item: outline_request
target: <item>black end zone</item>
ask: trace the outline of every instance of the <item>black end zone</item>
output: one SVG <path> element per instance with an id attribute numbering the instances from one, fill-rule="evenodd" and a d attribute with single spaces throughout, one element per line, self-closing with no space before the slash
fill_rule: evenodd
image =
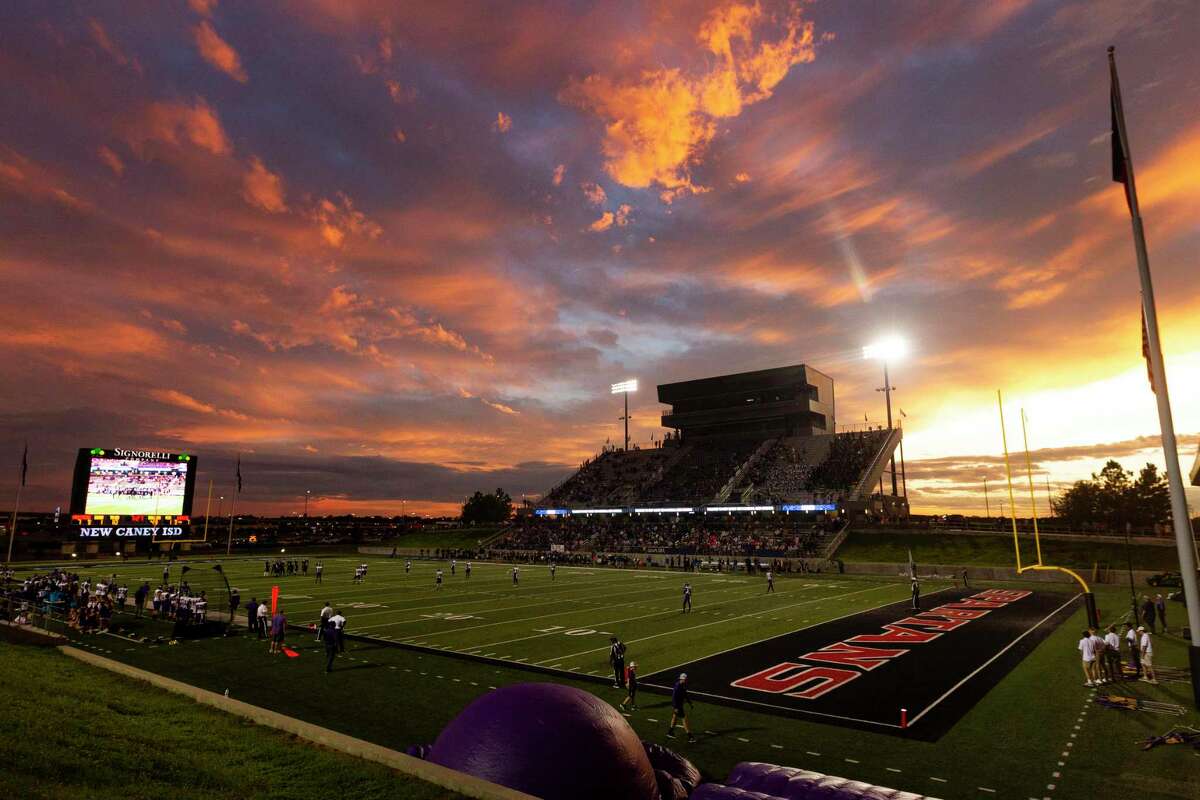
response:
<path id="1" fill-rule="evenodd" d="M 796 631 L 650 675 L 641 681 L 648 689 L 668 689 L 680 672 L 687 672 L 693 696 L 712 702 L 932 741 L 941 737 L 1001 679 L 1071 614 L 1076 597 L 1061 593 L 1007 589 L 948 589 L 924 597 L 920 612 L 913 612 L 907 600 Z"/>

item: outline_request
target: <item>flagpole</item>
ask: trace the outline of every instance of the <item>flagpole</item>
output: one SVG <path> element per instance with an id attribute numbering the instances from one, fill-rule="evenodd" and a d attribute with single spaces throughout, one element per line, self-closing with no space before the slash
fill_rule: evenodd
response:
<path id="1" fill-rule="evenodd" d="M 235 487 L 235 491 L 233 499 L 231 514 L 229 524 L 227 544 L 227 556 L 231 554 L 232 538 L 234 526 L 234 521 L 236 514 L 236 508 L 238 496 L 240 495 L 240 490 Z"/>
<path id="2" fill-rule="evenodd" d="M 23 485 L 23 482 L 18 482 L 16 497 L 10 523 L 9 541 L 8 543 L 6 565 L 10 565 L 12 561 L 13 546 L 15 538 L 15 532 L 19 507 Z"/>
<path id="3" fill-rule="evenodd" d="M 204 534 L 204 541 L 207 542 L 207 537 L 209 524 L 211 505 L 211 499 L 213 491 L 213 481 L 211 478 L 206 504 Z"/>
<path id="4" fill-rule="evenodd" d="M 1114 133 L 1114 163 L 1119 149 L 1125 188 L 1130 212 L 1140 281 L 1153 387 L 1155 393 L 1168 480 L 1173 523 L 1182 578 L 1190 633 L 1189 657 L 1194 702 L 1200 708 L 1200 594 L 1192 544 L 1192 535 L 1174 429 L 1157 320 L 1157 315 L 1144 230 L 1139 208 L 1113 48 L 1109 46 L 1108 51 L 1111 79 Z"/>

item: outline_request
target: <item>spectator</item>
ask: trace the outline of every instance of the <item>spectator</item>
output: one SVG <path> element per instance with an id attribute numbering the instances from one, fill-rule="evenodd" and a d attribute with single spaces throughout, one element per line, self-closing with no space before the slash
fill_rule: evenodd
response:
<path id="1" fill-rule="evenodd" d="M 271 618 L 271 638 L 268 652 L 272 654 L 281 652 L 285 638 L 286 624 L 286 618 L 282 606 L 278 606 L 276 613 Z"/>

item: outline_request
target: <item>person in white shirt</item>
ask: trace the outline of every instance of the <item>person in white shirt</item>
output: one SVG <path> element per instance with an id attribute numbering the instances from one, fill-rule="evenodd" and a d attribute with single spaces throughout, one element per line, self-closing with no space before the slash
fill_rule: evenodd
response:
<path id="1" fill-rule="evenodd" d="M 340 610 L 336 610 L 330 620 L 330 622 L 334 627 L 337 639 L 337 648 L 339 652 L 344 653 L 344 630 L 346 622 L 346 618 L 340 613 Z"/>
<path id="2" fill-rule="evenodd" d="M 1089 631 L 1084 630 L 1081 635 L 1078 647 L 1082 657 L 1082 667 L 1085 677 L 1085 687 L 1091 687 L 1096 685 L 1095 674 L 1095 648 Z"/>
<path id="3" fill-rule="evenodd" d="M 1151 637 L 1144 627 L 1139 627 L 1138 631 L 1140 635 L 1139 642 L 1139 648 L 1143 673 L 1142 680 L 1153 684 L 1158 684 L 1153 667 L 1153 647 Z"/>
<path id="4" fill-rule="evenodd" d="M 1105 684 L 1111 681 L 1108 675 L 1107 664 L 1106 645 L 1104 640 L 1098 634 L 1095 629 L 1089 629 L 1090 633 L 1090 638 L 1093 644 L 1094 652 L 1096 660 L 1094 666 L 1094 670 L 1097 684 Z"/>
<path id="5" fill-rule="evenodd" d="M 265 602 L 258 607 L 258 625 L 261 636 L 267 636 L 270 632 L 271 610 L 268 604 Z"/>
<path id="6" fill-rule="evenodd" d="M 1138 641 L 1138 635 L 1133 623 L 1126 621 L 1125 623 L 1126 629 L 1125 638 L 1129 653 L 1130 664 L 1134 671 L 1135 677 L 1139 677 L 1142 675 L 1140 661 L 1140 655 Z"/>
<path id="7" fill-rule="evenodd" d="M 1122 679 L 1123 675 L 1120 657 L 1120 639 L 1116 629 L 1116 625 L 1110 625 L 1104 638 L 1105 646 L 1105 664 L 1109 680 L 1114 682 Z"/>
<path id="8" fill-rule="evenodd" d="M 333 613 L 333 609 L 329 601 L 326 602 L 320 613 L 320 620 L 317 627 L 317 632 L 316 639 L 321 640 L 324 636 L 328 621 Z"/>

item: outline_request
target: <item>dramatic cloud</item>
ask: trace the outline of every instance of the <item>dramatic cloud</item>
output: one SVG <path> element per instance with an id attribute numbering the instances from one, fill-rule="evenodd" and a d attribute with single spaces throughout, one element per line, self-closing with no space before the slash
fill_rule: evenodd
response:
<path id="1" fill-rule="evenodd" d="M 258 157 L 251 158 L 250 166 L 243 177 L 243 196 L 247 202 L 264 210 L 274 213 L 286 211 L 283 182 L 280 176 L 269 171 Z"/>
<path id="2" fill-rule="evenodd" d="M 208 21 L 202 21 L 193 31 L 197 47 L 202 57 L 213 66 L 241 83 L 246 83 L 248 78 L 237 52 L 226 42 L 219 35 Z"/>
<path id="3" fill-rule="evenodd" d="M 814 25 L 802 19 L 797 5 L 776 17 L 766 14 L 760 4 L 749 5 L 734 3 L 712 11 L 697 32 L 697 42 L 713 57 L 704 69 L 689 70 L 679 67 L 647 69 L 631 81 L 596 73 L 569 85 L 562 93 L 563 100 L 591 112 L 604 121 L 603 153 L 608 174 L 627 187 L 642 188 L 656 185 L 670 191 L 700 191 L 692 181 L 691 168 L 702 159 L 704 152 L 717 133 L 717 120 L 738 116 L 744 107 L 768 98 L 795 64 L 812 61 L 815 56 Z M 755 29 L 783 28 L 783 35 L 769 40 Z"/>
<path id="4" fill-rule="evenodd" d="M 160 102 L 151 103 L 143 112 L 127 133 L 129 143 L 136 151 L 143 151 L 147 142 L 161 142 L 173 145 L 190 144 L 213 154 L 222 155 L 231 152 L 231 147 L 217 114 L 202 98 L 196 98 L 192 103 Z"/>
<path id="5" fill-rule="evenodd" d="M 644 382 L 630 409 L 633 442 L 662 436 L 655 383 L 805 361 L 835 377 L 839 424 L 883 420 L 879 365 L 861 359 L 861 345 L 891 332 L 911 339 L 913 357 L 891 367 L 894 409 L 904 407 L 906 475 L 916 511 L 983 510 L 982 484 L 1003 475 L 995 389 L 1003 389 L 1012 445 L 1026 409 L 1038 501 L 1118 457 L 1129 467 L 1158 462 L 1156 399 L 1146 384 L 1129 218 L 1120 187 L 1109 180 L 1107 43 L 1116 41 L 1177 427 L 1190 463 L 1200 423 L 1200 286 L 1196 281 L 1200 210 L 1200 56 L 1192 41 L 1200 16 L 1195 4 L 1109 0 L 856 4 L 778 0 L 602 3 L 509 3 L 493 15 L 458 0 L 414 6 L 370 0 L 315 0 L 286 6 L 193 0 L 61 13 L 54 4 L 0 4 L 0 105 L 27 111 L 0 131 L 0 314 L 12 322 L 0 340 L 0 383 L 22 389 L 0 395 L 0 469 L 31 445 L 30 508 L 65 504 L 77 447 L 129 445 L 197 452 L 203 480 L 226 486 L 242 452 L 249 511 L 292 511 L 310 488 L 321 511 L 450 511 L 477 487 L 538 495 L 623 432 L 608 384 L 629 376 Z"/>

